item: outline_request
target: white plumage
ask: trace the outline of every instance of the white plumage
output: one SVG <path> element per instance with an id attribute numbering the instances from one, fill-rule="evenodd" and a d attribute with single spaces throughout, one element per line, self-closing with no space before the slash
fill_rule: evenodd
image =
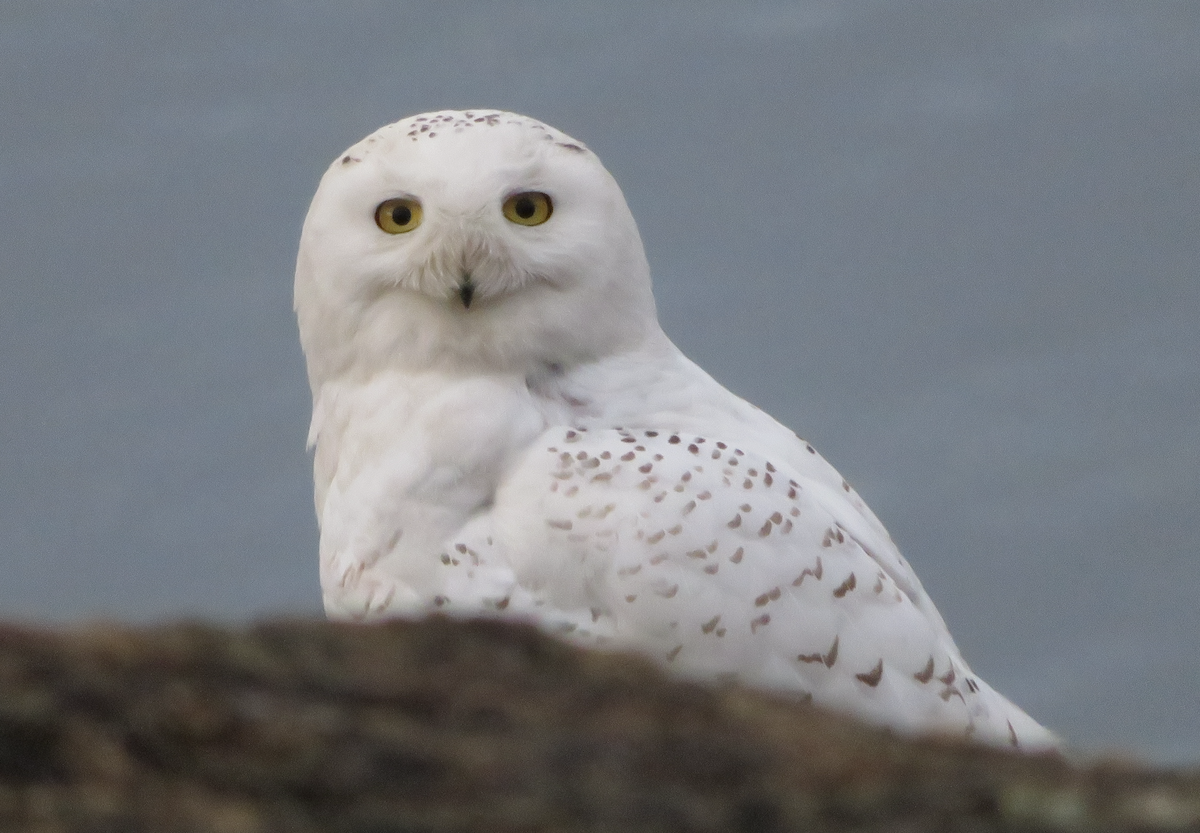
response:
<path id="1" fill-rule="evenodd" d="M 615 182 L 586 146 L 527 117 L 496 111 L 448 111 L 412 117 L 383 128 L 340 155 L 323 177 L 303 229 L 294 296 L 314 400 L 312 425 L 322 587 L 329 616 L 356 619 L 440 612 L 523 616 L 583 643 L 638 648 L 684 674 L 812 695 L 817 702 L 904 729 L 948 731 L 1032 749 L 1055 745 L 1051 734 L 971 673 L 929 598 L 877 518 L 833 468 L 793 432 L 725 389 L 680 353 L 657 325 L 648 269 L 635 223 Z"/>

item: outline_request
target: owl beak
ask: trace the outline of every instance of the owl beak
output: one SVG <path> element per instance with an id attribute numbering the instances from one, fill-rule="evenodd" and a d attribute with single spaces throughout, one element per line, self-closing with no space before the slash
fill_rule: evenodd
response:
<path id="1" fill-rule="evenodd" d="M 459 297 L 465 309 L 469 309 L 475 290 L 475 286 L 472 281 L 470 275 L 466 273 L 463 277 L 459 285 L 458 290 Z"/>

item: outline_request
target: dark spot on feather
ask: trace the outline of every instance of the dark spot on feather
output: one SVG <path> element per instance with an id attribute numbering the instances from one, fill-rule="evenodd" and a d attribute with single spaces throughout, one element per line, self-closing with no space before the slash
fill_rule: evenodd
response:
<path id="1" fill-rule="evenodd" d="M 839 642 L 839 637 L 836 636 L 828 652 L 824 654 L 818 653 L 804 654 L 798 655 L 797 659 L 802 662 L 809 663 L 821 663 L 830 668 L 835 664 L 838 656 Z"/>
<path id="2" fill-rule="evenodd" d="M 849 577 L 836 589 L 833 592 L 834 597 L 838 598 L 842 598 L 850 591 L 856 587 L 856 577 L 854 573 L 851 573 Z"/>
<path id="3" fill-rule="evenodd" d="M 919 682 L 926 685 L 932 678 L 934 673 L 934 660 L 932 656 L 930 656 L 925 667 L 922 671 L 914 673 L 913 677 Z"/>
<path id="4" fill-rule="evenodd" d="M 858 680 L 871 687 L 876 687 L 881 680 L 883 673 L 883 663 L 881 658 L 872 671 L 855 675 Z"/>
<path id="5" fill-rule="evenodd" d="M 807 576 L 811 576 L 816 580 L 821 580 L 823 573 L 823 565 L 819 555 L 814 568 L 805 568 L 800 574 L 792 583 L 793 586 L 801 586 L 804 580 Z"/>

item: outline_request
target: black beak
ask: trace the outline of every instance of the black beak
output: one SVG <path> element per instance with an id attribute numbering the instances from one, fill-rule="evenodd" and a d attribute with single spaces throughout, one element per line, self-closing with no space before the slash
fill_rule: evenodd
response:
<path id="1" fill-rule="evenodd" d="M 465 309 L 469 309 L 474 294 L 475 288 L 469 275 L 463 277 L 459 287 L 459 296 Z"/>

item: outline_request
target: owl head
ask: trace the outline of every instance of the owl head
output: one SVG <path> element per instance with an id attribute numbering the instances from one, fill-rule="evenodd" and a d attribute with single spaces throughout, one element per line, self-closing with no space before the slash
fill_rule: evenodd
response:
<path id="1" fill-rule="evenodd" d="M 295 278 L 295 306 L 313 390 L 331 379 L 370 375 L 390 369 L 414 371 L 529 373 L 546 366 L 563 368 L 633 349 L 658 331 L 647 263 L 635 222 L 615 181 L 590 149 L 554 128 L 514 113 L 480 110 L 435 112 L 411 117 L 382 128 L 339 155 L 322 177 L 303 227 Z"/>

